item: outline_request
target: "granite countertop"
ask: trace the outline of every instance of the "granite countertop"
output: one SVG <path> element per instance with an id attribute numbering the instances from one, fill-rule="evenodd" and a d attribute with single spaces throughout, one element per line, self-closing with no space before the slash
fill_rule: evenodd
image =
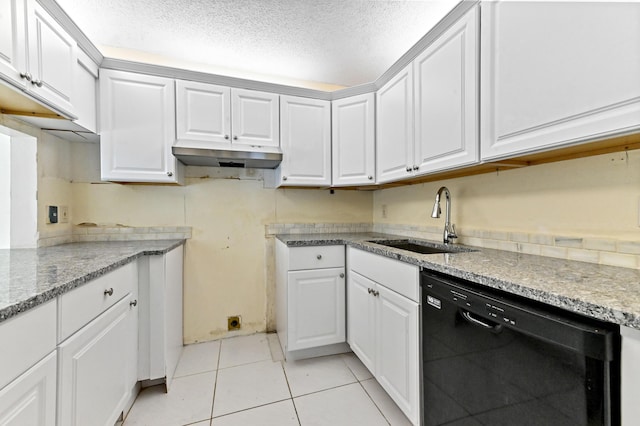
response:
<path id="1" fill-rule="evenodd" d="M 344 244 L 464 279 L 474 283 L 498 289 L 591 317 L 635 328 L 640 329 L 640 270 L 602 265 L 475 247 L 467 247 L 477 251 L 441 254 L 419 254 L 368 242 L 377 239 L 405 239 L 427 241 L 402 236 L 371 233 L 356 234 L 331 234 L 277 235 L 278 239 L 290 246 Z"/>
<path id="2" fill-rule="evenodd" d="M 144 255 L 158 255 L 163 254 L 183 244 L 185 240 L 158 240 L 150 241 L 97 242 L 75 243 L 35 249 L 0 249 L 0 322 L 54 298 L 89 281 L 101 276 Z"/>

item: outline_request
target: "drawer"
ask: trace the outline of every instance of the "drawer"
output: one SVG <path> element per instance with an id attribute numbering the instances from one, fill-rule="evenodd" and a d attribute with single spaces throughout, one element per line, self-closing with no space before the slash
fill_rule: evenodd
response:
<path id="1" fill-rule="evenodd" d="M 388 288 L 416 302 L 420 303 L 419 279 L 419 267 L 415 265 L 410 264 L 383 256 L 350 247 L 348 249 L 348 268 L 371 280 Z"/>
<path id="2" fill-rule="evenodd" d="M 0 365 L 0 389 L 30 368 L 56 348 L 56 300 L 52 300 L 8 320 L 0 323 L 0 342 L 2 342 L 2 361 Z"/>
<path id="3" fill-rule="evenodd" d="M 289 270 L 303 270 L 310 269 L 333 268 L 344 267 L 345 263 L 345 245 L 334 245 L 332 246 L 322 246 L 292 247 L 289 248 Z"/>
<path id="4" fill-rule="evenodd" d="M 132 262 L 70 291 L 59 298 L 58 337 L 58 342 L 62 342 L 71 335 L 88 323 L 128 294 L 135 290 L 138 280 L 137 262 Z"/>

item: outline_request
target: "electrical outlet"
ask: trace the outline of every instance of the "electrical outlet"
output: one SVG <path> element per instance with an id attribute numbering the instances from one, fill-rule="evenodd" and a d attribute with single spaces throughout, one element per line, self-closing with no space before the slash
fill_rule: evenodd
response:
<path id="1" fill-rule="evenodd" d="M 58 218 L 60 223 L 69 223 L 68 206 L 59 206 L 58 213 Z"/>
<path id="2" fill-rule="evenodd" d="M 58 222 L 58 206 L 47 206 L 46 209 L 46 213 L 47 219 L 46 223 L 51 224 L 59 223 Z"/>

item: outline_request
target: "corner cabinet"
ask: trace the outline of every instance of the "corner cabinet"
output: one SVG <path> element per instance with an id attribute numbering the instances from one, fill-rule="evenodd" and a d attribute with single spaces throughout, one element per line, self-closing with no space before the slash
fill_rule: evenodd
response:
<path id="1" fill-rule="evenodd" d="M 640 4 L 632 2 L 482 2 L 481 91 L 481 147 L 483 160 L 490 160 L 539 151 L 640 131 Z"/>
<path id="2" fill-rule="evenodd" d="M 276 239 L 276 318 L 278 335 L 286 360 L 297 359 L 347 352 L 346 338 L 345 285 L 345 245 L 300 247 L 288 247 L 282 242 Z"/>
<path id="3" fill-rule="evenodd" d="M 415 141 L 412 167 L 416 175 L 462 167 L 474 164 L 479 161 L 478 113 L 479 103 L 478 77 L 479 69 L 479 7 L 475 6 L 447 30 L 418 56 L 414 62 L 414 89 L 415 109 L 414 113 Z"/>
<path id="4" fill-rule="evenodd" d="M 332 186 L 366 185 L 375 183 L 375 95 L 371 93 L 332 101 Z"/>
<path id="5" fill-rule="evenodd" d="M 420 391 L 419 304 L 419 271 L 417 266 L 404 263 L 396 260 L 348 247 L 347 252 L 347 262 L 349 266 L 347 290 L 347 305 L 348 343 L 353 351 L 412 423 L 417 426 L 420 424 Z"/>
<path id="6" fill-rule="evenodd" d="M 282 164 L 276 169 L 276 185 L 281 186 L 331 186 L 331 102 L 327 101 L 289 96 L 280 96 L 281 146 L 283 154 Z"/>
<path id="7" fill-rule="evenodd" d="M 101 179 L 109 181 L 163 183 L 183 183 L 183 165 L 172 155 L 171 148 L 175 139 L 175 101 L 174 80 L 129 72 L 102 69 L 100 75 Z"/>

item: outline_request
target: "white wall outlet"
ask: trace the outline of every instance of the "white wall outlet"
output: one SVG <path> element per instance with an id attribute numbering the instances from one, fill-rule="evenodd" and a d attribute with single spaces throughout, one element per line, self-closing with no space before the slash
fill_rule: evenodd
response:
<path id="1" fill-rule="evenodd" d="M 59 206 L 58 217 L 60 223 L 68 223 L 69 221 L 68 206 Z"/>

